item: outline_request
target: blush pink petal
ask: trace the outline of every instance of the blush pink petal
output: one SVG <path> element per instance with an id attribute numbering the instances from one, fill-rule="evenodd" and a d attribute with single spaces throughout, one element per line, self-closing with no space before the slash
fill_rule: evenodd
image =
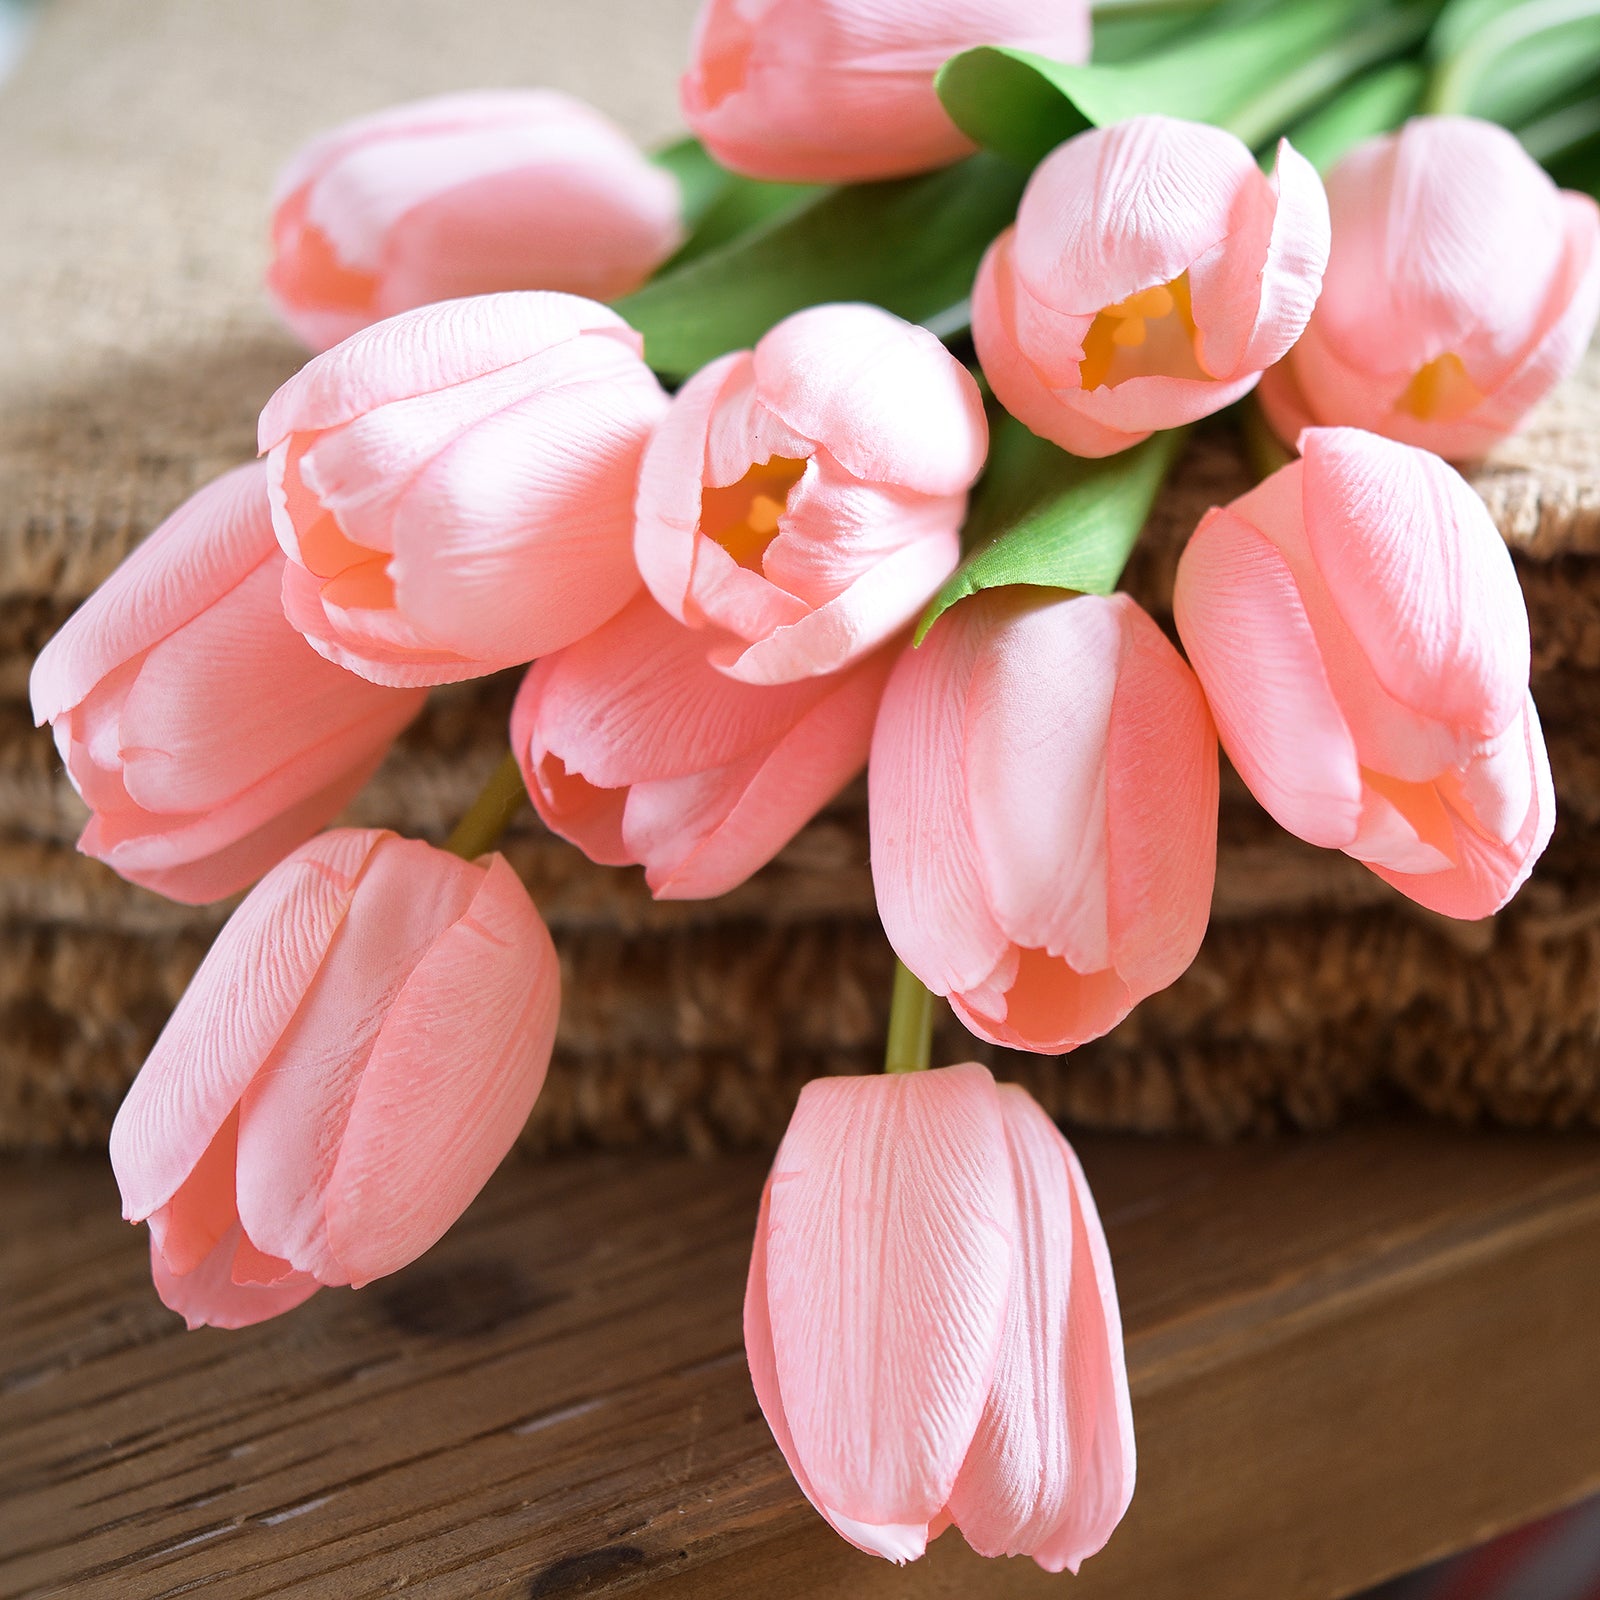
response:
<path id="1" fill-rule="evenodd" d="M 161 1301 L 171 1310 L 183 1316 L 190 1332 L 206 1325 L 226 1330 L 248 1327 L 295 1309 L 322 1287 L 313 1279 L 299 1274 L 273 1285 L 234 1282 L 233 1264 L 243 1236 L 237 1222 L 203 1261 L 186 1275 L 173 1273 L 152 1240 L 151 1259 L 152 1279 Z"/>
<path id="2" fill-rule="evenodd" d="M 1103 1232 L 1078 1161 L 1052 1122 L 1024 1090 L 1004 1084 L 998 1090 L 1011 1160 L 1017 1207 L 1017 1252 L 997 1368 L 984 1413 L 950 1499 L 949 1511 L 970 1545 L 983 1556 L 1029 1555 L 1049 1571 L 1073 1570 L 1103 1546 L 1130 1503 L 1134 1485 L 1135 1453 L 1118 1307 Z"/>
<path id="3" fill-rule="evenodd" d="M 354 1098 L 327 1194 L 328 1247 L 356 1286 L 399 1269 L 431 1247 L 470 1203 L 515 1142 L 542 1087 L 555 1035 L 559 992 L 558 963 L 551 938 L 510 867 L 496 854 L 467 906 L 424 955 L 389 1006 Z M 413 1181 L 418 1169 L 437 1175 L 426 1185 Z M 467 1014 L 474 1020 L 469 1032 L 459 1022 Z"/>
<path id="4" fill-rule="evenodd" d="M 124 1217 L 137 1223 L 163 1206 L 185 1181 L 239 1101 L 261 1061 L 270 1055 L 291 1021 L 351 903 L 375 833 L 344 830 L 319 837 L 270 873 L 227 922 L 120 1107 L 110 1137 L 110 1157 L 122 1192 Z M 237 983 L 240 971 L 252 974 L 249 985 Z"/>
<path id="5" fill-rule="evenodd" d="M 946 116 L 933 89 L 934 74 L 947 58 L 977 44 L 1006 44 L 1061 60 L 1085 61 L 1089 53 L 1089 8 L 1079 0 L 949 0 L 909 7 L 891 0 L 706 0 L 699 13 L 680 97 L 685 118 L 720 163 L 753 176 L 803 182 L 855 182 L 913 172 L 951 162 L 973 148 Z"/>
<path id="6" fill-rule="evenodd" d="M 915 1542 L 907 1535 L 938 1518 L 949 1497 L 992 1382 L 1012 1267 L 1015 1202 L 997 1093 L 987 1070 L 970 1064 L 921 1074 L 816 1080 L 806 1086 L 774 1165 L 769 1191 L 764 1261 L 773 1368 L 794 1455 L 803 1464 L 814 1501 L 829 1519 L 845 1519 L 857 1538 L 883 1528 L 893 1549 Z"/>
<path id="7" fill-rule="evenodd" d="M 1355 838 L 1361 803 L 1361 781 L 1355 744 L 1328 680 L 1301 594 L 1287 563 L 1271 542 L 1229 507 L 1208 511 L 1182 554 L 1174 592 L 1174 617 L 1187 654 L 1201 681 L 1224 748 L 1256 798 L 1287 829 L 1314 844 L 1338 849 Z"/>

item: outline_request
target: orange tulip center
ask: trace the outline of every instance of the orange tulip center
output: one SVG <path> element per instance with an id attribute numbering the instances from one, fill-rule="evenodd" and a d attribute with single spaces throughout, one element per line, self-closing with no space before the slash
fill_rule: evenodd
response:
<path id="1" fill-rule="evenodd" d="M 1158 375 L 1188 378 L 1206 377 L 1195 356 L 1195 331 L 1186 272 L 1169 282 L 1140 291 L 1098 312 L 1085 338 L 1080 372 L 1083 391 L 1112 387 L 1132 377 Z"/>
<path id="2" fill-rule="evenodd" d="M 1484 393 L 1473 383 L 1460 357 L 1453 352 L 1447 352 L 1422 366 L 1414 375 L 1397 404 L 1397 409 L 1422 421 L 1452 422 L 1466 416 L 1484 400 Z"/>
<path id="3" fill-rule="evenodd" d="M 789 494 L 804 473 L 806 462 L 781 456 L 753 466 L 737 483 L 726 487 L 708 487 L 702 490 L 701 531 L 725 550 L 739 566 L 754 572 L 761 572 L 764 555 L 778 532 L 780 519 L 787 507 Z"/>
<path id="4" fill-rule="evenodd" d="M 1455 833 L 1445 801 L 1436 783 L 1406 781 L 1362 767 L 1361 775 L 1367 786 L 1389 801 L 1415 831 L 1420 841 L 1430 846 L 1451 861 L 1457 861 Z"/>

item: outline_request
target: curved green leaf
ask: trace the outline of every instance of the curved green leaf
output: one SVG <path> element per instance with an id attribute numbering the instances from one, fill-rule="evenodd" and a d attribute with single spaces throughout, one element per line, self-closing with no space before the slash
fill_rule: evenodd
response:
<path id="1" fill-rule="evenodd" d="M 1391 62 L 1360 77 L 1332 100 L 1290 130 L 1288 137 L 1293 146 L 1324 174 L 1349 150 L 1366 139 L 1394 130 L 1417 110 L 1426 82 L 1426 73 L 1415 61 Z"/>
<path id="2" fill-rule="evenodd" d="M 684 243 L 659 271 L 669 271 L 752 230 L 822 192 L 818 186 L 762 182 L 733 173 L 717 164 L 698 140 L 689 136 L 655 153 L 651 158 L 678 180 L 687 235 Z"/>
<path id="3" fill-rule="evenodd" d="M 1012 220 L 1027 175 L 999 157 L 982 152 L 954 166 L 915 178 L 828 190 L 734 240 L 664 272 L 640 290 L 614 303 L 614 308 L 644 335 L 646 358 L 659 373 L 681 378 L 726 352 L 748 347 L 783 317 L 812 304 L 834 301 L 866 301 L 918 322 L 947 314 L 967 298 L 979 262 L 990 241 Z"/>
<path id="4" fill-rule="evenodd" d="M 917 628 L 918 644 L 944 611 L 970 595 L 989 589 L 1023 584 L 1099 595 L 1112 592 L 1146 521 L 1158 490 L 1181 451 L 1188 429 L 1164 431 L 1117 455 L 1095 461 L 1073 456 L 1035 435 L 1013 418 L 1002 413 L 993 433 L 988 468 L 976 492 L 964 535 L 971 552 L 930 603 Z"/>

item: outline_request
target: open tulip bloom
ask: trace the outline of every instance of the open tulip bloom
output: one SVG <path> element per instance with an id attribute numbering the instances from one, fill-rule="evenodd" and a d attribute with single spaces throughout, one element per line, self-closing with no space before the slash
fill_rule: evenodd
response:
<path id="1" fill-rule="evenodd" d="M 1600 304 L 1600 212 L 1547 177 L 1513 134 L 1460 114 L 1375 126 L 1363 81 L 1330 109 L 1367 117 L 1334 151 L 1305 134 L 1302 9 L 1266 7 L 1254 22 L 1185 21 L 1210 65 L 1191 83 L 1181 40 L 1156 56 L 1107 66 L 1089 65 L 1083 0 L 705 0 L 682 89 L 694 140 L 647 158 L 597 112 L 549 91 L 485 91 L 414 103 L 335 129 L 289 164 L 274 203 L 271 298 L 317 354 L 262 410 L 259 461 L 204 485 L 119 566 L 38 658 L 31 699 L 89 813 L 80 847 L 132 881 L 190 903 L 247 889 L 127 1095 L 110 1140 L 126 1217 L 148 1226 L 156 1291 L 193 1326 L 242 1327 L 402 1268 L 442 1236 L 514 1143 L 540 1091 L 555 1038 L 560 979 L 551 935 L 495 842 L 525 791 L 544 825 L 600 863 L 638 866 L 658 899 L 716 897 L 749 880 L 866 767 L 873 885 L 897 968 L 885 1075 L 828 1077 L 804 1088 L 760 1204 L 743 1318 L 754 1391 L 803 1494 L 852 1545 L 903 1562 L 953 1524 L 976 1550 L 1073 1570 L 1108 1540 L 1134 1491 L 1131 1413 L 1110 1255 L 1081 1167 L 1040 1106 L 975 1062 L 929 1071 L 934 996 L 989 1044 L 1057 1055 L 1103 1035 L 1196 958 L 1211 910 L 1222 746 L 1264 809 L 1302 840 L 1350 854 L 1415 903 L 1458 919 L 1497 913 L 1532 872 L 1556 820 L 1551 771 L 1531 691 L 1529 622 L 1507 546 L 1472 488 L 1441 460 L 1500 440 L 1579 358 Z M 432 687 L 525 666 L 504 764 L 443 847 L 337 822 Z M 1173 610 L 1184 653 L 1117 581 L 1185 428 L 1261 384 L 1264 407 L 1301 456 L 1199 522 L 1179 562 Z M 1557 54 L 1544 48 L 1513 86 L 1550 76 L 1541 149 L 1573 120 Z M 1459 48 L 1440 38 L 1430 103 L 1462 99 Z M 1232 85 L 1209 28 L 1255 28 Z"/>

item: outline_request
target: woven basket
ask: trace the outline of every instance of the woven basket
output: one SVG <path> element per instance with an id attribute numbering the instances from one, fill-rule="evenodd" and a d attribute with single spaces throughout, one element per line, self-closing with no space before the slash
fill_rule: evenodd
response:
<path id="1" fill-rule="evenodd" d="M 47 738 L 30 727 L 26 672 L 39 646 L 130 547 L 195 486 L 252 453 L 255 412 L 302 357 L 272 325 L 260 299 L 266 193 L 274 166 L 317 127 L 403 97 L 474 85 L 540 80 L 588 96 L 648 139 L 672 129 L 672 86 L 694 0 L 486 0 L 463 14 L 443 0 L 278 0 L 53 0 L 19 77 L 0 94 L 0 352 L 0 1055 L 0 1147 L 98 1141 L 122 1093 L 227 910 L 179 908 L 129 886 L 70 848 L 83 817 Z M 1212 929 L 1192 970 L 1105 1039 L 1059 1061 L 989 1051 L 949 1023 L 936 1047 L 944 1060 L 979 1055 L 1078 1122 L 1145 1129 L 1200 1127 L 1214 1134 L 1326 1122 L 1396 1092 L 1442 1114 L 1552 1125 L 1600 1121 L 1600 750 L 1600 353 L 1474 476 L 1515 554 L 1533 618 L 1535 691 L 1549 738 L 1561 814 L 1552 848 L 1514 906 L 1489 924 L 1453 925 L 1408 905 L 1347 857 L 1309 849 L 1277 830 L 1236 782 L 1225 779 Z M 542 1147 L 657 1139 L 700 1149 L 776 1140 L 801 1082 L 819 1072 L 870 1069 L 881 1048 L 891 961 L 874 916 L 859 785 L 748 885 L 717 903 L 654 905 L 636 872 L 595 868 L 527 817 L 506 844 L 559 940 L 566 984 L 557 1062 L 527 1136 Z M 514 677 L 440 691 L 354 810 L 353 819 L 440 838 L 500 756 Z M 1203 509 L 1248 485 L 1226 427 L 1200 430 L 1129 572 L 1128 586 L 1164 618 L 1176 553 Z"/>

